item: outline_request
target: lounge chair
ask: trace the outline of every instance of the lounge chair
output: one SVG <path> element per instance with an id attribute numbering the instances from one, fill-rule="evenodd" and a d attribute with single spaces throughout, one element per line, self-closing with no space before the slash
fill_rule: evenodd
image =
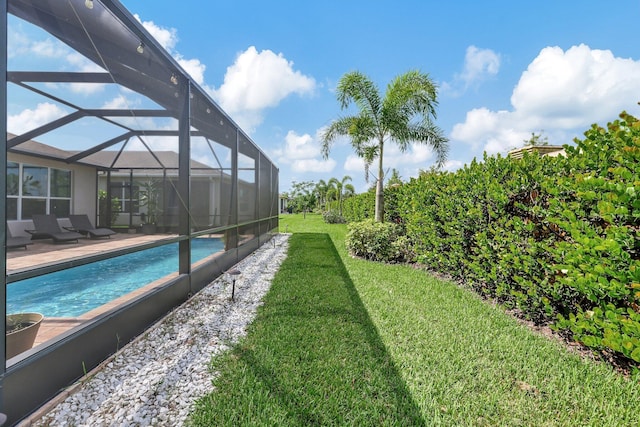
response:
<path id="1" fill-rule="evenodd" d="M 78 242 L 78 239 L 83 237 L 80 233 L 71 231 L 63 231 L 59 225 L 56 216 L 53 214 L 33 214 L 32 219 L 34 224 L 35 230 L 24 230 L 31 234 L 36 238 L 51 238 L 55 243 L 64 242 L 70 242 L 74 241 Z"/>
<path id="2" fill-rule="evenodd" d="M 86 236 L 87 235 L 93 238 L 98 238 L 105 237 L 110 238 L 111 235 L 115 234 L 115 231 L 107 228 L 96 228 L 94 227 L 86 214 L 78 214 L 76 215 L 69 215 L 69 219 L 74 230 Z"/>
<path id="3" fill-rule="evenodd" d="M 24 247 L 25 251 L 27 248 L 27 246 L 33 243 L 30 238 L 22 236 L 15 236 L 17 237 L 12 236 L 9 227 L 6 227 L 7 238 L 6 239 L 6 248 L 9 249 Z"/>

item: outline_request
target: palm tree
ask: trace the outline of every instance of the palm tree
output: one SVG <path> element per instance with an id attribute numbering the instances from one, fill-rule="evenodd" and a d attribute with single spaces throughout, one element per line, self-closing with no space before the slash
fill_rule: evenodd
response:
<path id="1" fill-rule="evenodd" d="M 343 111 L 353 103 L 360 110 L 357 115 L 340 117 L 332 122 L 322 135 L 322 151 L 325 159 L 328 157 L 332 142 L 339 136 L 348 136 L 357 155 L 365 160 L 365 173 L 368 178 L 369 169 L 374 160 L 378 159 L 378 174 L 376 178 L 375 220 L 382 223 L 384 215 L 383 184 L 384 179 L 383 160 L 384 144 L 388 141 L 396 143 L 402 152 L 406 152 L 412 142 L 429 145 L 436 153 L 438 166 L 442 165 L 446 159 L 448 148 L 448 141 L 441 130 L 433 122 L 436 116 L 437 96 L 436 86 L 427 74 L 413 70 L 397 76 L 388 86 L 383 99 L 376 85 L 365 75 L 356 71 L 345 74 L 340 80 L 337 87 L 337 97 Z"/>
<path id="2" fill-rule="evenodd" d="M 350 176 L 344 176 L 341 181 L 336 178 L 331 178 L 328 183 L 329 188 L 335 188 L 335 194 L 338 204 L 339 214 L 342 215 L 342 202 L 345 195 L 345 191 L 353 193 L 355 191 L 354 187 L 350 184 L 345 182 L 353 180 Z"/>
<path id="3" fill-rule="evenodd" d="M 318 183 L 315 184 L 315 191 L 317 195 L 318 199 L 318 206 L 322 212 L 326 209 L 327 194 L 329 187 L 325 181 L 321 179 Z"/>

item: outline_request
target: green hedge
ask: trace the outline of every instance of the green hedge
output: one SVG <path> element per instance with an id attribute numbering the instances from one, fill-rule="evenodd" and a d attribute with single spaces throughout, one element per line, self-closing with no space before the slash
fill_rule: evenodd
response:
<path id="1" fill-rule="evenodd" d="M 343 217 L 349 222 L 359 222 L 368 219 L 374 218 L 375 191 L 369 191 L 352 196 L 344 200 L 343 205 Z"/>
<path id="2" fill-rule="evenodd" d="M 375 189 L 371 189 L 365 193 L 351 196 L 343 201 L 343 216 L 349 222 L 357 222 L 375 218 Z M 401 224 L 401 217 L 397 210 L 398 198 L 402 193 L 401 187 L 384 188 L 385 217 L 385 221 Z"/>
<path id="3" fill-rule="evenodd" d="M 444 272 L 467 283 L 477 291 L 521 312 L 524 316 L 542 324 L 551 324 L 589 347 L 640 363 L 640 121 L 624 113 L 605 129 L 594 125 L 574 147 L 566 146 L 567 157 L 550 158 L 531 154 L 517 160 L 485 156 L 482 162 L 475 161 L 454 173 L 427 172 L 396 189 L 385 219 L 395 217 L 394 222 L 402 224 L 420 262 L 432 269 Z M 373 209 L 373 194 L 366 193 L 351 206 L 347 219 L 369 217 Z"/>

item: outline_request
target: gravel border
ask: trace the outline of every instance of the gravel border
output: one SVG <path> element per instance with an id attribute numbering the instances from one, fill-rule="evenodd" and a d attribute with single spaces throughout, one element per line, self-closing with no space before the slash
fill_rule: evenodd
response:
<path id="1" fill-rule="evenodd" d="M 246 334 L 246 329 L 255 317 L 256 311 L 270 287 L 273 278 L 287 254 L 289 234 L 276 234 L 272 240 L 234 266 L 243 273 L 236 280 L 235 301 L 231 301 L 231 279 L 222 275 L 184 304 L 176 309 L 81 380 L 67 391 L 68 395 L 31 424 L 37 426 L 117 426 L 182 425 L 192 410 L 197 399 L 213 390 L 212 381 L 214 374 L 209 369 L 210 358 L 227 350 Z"/>

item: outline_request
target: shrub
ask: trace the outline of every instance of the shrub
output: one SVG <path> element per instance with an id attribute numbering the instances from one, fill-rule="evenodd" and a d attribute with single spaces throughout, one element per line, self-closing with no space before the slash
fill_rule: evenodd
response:
<path id="1" fill-rule="evenodd" d="M 374 261 L 389 262 L 398 262 L 407 260 L 409 257 L 414 258 L 409 239 L 401 234 L 401 227 L 394 223 L 380 223 L 370 219 L 361 222 L 351 223 L 348 227 L 348 231 L 346 241 L 346 247 L 351 255 Z"/>
<path id="2" fill-rule="evenodd" d="M 334 211 L 326 211 L 322 213 L 322 214 L 324 222 L 330 224 L 341 224 L 346 223 L 346 221 L 344 217 L 338 213 Z"/>
<path id="3" fill-rule="evenodd" d="M 348 222 L 356 222 L 375 217 L 375 188 L 366 192 L 350 197 L 343 202 L 343 215 Z M 399 206 L 399 202 L 403 196 L 403 185 L 398 186 L 384 188 L 384 221 L 402 224 L 402 217 L 398 210 Z"/>
<path id="4" fill-rule="evenodd" d="M 623 112 L 620 119 L 603 128 L 594 125 L 574 147 L 566 146 L 567 157 L 552 158 L 531 154 L 519 159 L 485 156 L 482 162 L 475 161 L 454 173 L 425 172 L 399 188 L 391 210 L 404 229 L 419 262 L 468 283 L 474 290 L 518 310 L 526 317 L 542 324 L 552 324 L 586 345 L 640 363 L 640 167 L 640 121 Z"/>
<path id="5" fill-rule="evenodd" d="M 403 262 L 414 263 L 417 257 L 412 240 L 408 236 L 404 235 L 399 235 L 391 244 L 394 252 L 395 260 L 399 262 Z"/>
<path id="6" fill-rule="evenodd" d="M 375 195 L 374 191 L 369 191 L 350 197 L 343 202 L 343 215 L 348 222 L 355 222 L 362 221 L 366 219 L 374 218 L 374 213 Z"/>

